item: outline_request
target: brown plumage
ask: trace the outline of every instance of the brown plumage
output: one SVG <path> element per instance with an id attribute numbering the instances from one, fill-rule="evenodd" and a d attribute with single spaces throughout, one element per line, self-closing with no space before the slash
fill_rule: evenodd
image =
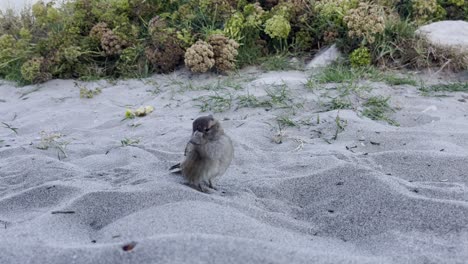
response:
<path id="1" fill-rule="evenodd" d="M 234 151 L 231 139 L 225 134 L 220 122 L 211 115 L 199 117 L 192 123 L 192 135 L 190 140 L 187 144 L 185 150 L 185 160 L 179 164 L 172 166 L 170 170 L 180 168 L 182 174 L 189 182 L 189 183 L 203 192 L 205 191 L 202 185 L 207 184 L 210 188 L 215 189 L 212 180 L 216 177 L 223 175 L 229 166 L 232 160 Z"/>

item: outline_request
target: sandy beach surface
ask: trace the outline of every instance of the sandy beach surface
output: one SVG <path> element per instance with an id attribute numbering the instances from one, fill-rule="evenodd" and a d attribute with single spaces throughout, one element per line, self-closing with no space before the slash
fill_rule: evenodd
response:
<path id="1" fill-rule="evenodd" d="M 0 88 L 0 201 L 0 263 L 337 263 L 468 263 L 468 94 L 459 92 L 427 96 L 412 85 L 392 85 L 362 81 L 369 89 L 363 96 L 377 95 L 391 96 L 389 103 L 396 110 L 388 114 L 399 126 L 363 117 L 360 104 L 352 105 L 356 109 L 327 110 L 327 100 L 340 90 L 340 85 L 318 83 L 314 89 L 305 87 L 310 74 L 302 71 L 262 72 L 254 68 L 248 68 L 231 77 L 211 74 L 192 75 L 183 70 L 140 80 L 82 82 L 70 80 L 53 80 L 43 84 L 21 87 L 2 81 Z M 168 168 L 183 158 L 184 147 L 191 133 L 191 123 L 195 117 L 211 113 L 220 120 L 235 146 L 235 157 L 229 169 L 216 183 L 217 191 L 202 193 L 186 185 L 183 177 L 169 173 Z M 154 106 L 154 111 L 146 116 L 125 120 L 125 109 L 135 109 L 142 106 Z M 80 88 L 103 91 L 90 98 L 80 98 Z M 427 83 L 444 81 L 424 74 Z M 349 100 L 359 100 L 361 94 L 355 93 Z"/>

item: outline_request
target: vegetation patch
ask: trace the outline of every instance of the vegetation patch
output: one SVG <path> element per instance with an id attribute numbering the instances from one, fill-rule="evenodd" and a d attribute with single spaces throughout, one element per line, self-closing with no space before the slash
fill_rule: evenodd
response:
<path id="1" fill-rule="evenodd" d="M 388 117 L 388 113 L 394 111 L 390 106 L 388 103 L 390 97 L 386 97 L 376 96 L 377 97 L 372 97 L 368 98 L 366 102 L 363 104 L 364 108 L 362 112 L 363 115 L 373 120 L 382 120 L 387 122 L 392 125 L 398 126 L 399 124 L 395 121 Z"/>
<path id="2" fill-rule="evenodd" d="M 188 0 L 180 1 L 114 0 L 110 1 L 90 0 L 72 0 L 63 2 L 38 2 L 20 12 L 9 10 L 0 13 L 0 77 L 23 84 L 37 83 L 56 78 L 70 78 L 86 80 L 94 80 L 100 78 L 142 78 L 154 73 L 167 73 L 184 66 L 197 73 L 213 71 L 227 75 L 243 66 L 261 64 L 265 70 L 280 70 L 297 69 L 296 63 L 292 63 L 289 57 L 305 54 L 334 43 L 347 55 L 354 68 L 371 64 L 387 67 L 438 67 L 458 70 L 467 68 L 467 56 L 454 56 L 454 52 L 429 46 L 425 40 L 416 36 L 415 31 L 419 25 L 441 20 L 468 20 L 468 1 L 423 0 L 405 1 L 357 1 L 353 0 L 307 1 L 288 0 L 282 1 Z M 338 80 L 324 77 L 324 83 Z"/>
<path id="3" fill-rule="evenodd" d="M 468 83 L 464 82 L 456 82 L 458 83 L 439 84 L 428 86 L 424 86 L 418 89 L 421 91 L 426 93 L 435 92 L 468 92 Z"/>

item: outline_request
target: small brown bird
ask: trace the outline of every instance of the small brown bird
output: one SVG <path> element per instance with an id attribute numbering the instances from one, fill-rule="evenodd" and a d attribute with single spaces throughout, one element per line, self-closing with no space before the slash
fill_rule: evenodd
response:
<path id="1" fill-rule="evenodd" d="M 223 175 L 229 166 L 233 158 L 234 151 L 232 142 L 229 136 L 225 134 L 220 122 L 211 115 L 197 118 L 193 123 L 192 135 L 190 140 L 187 144 L 185 150 L 185 157 L 184 161 L 171 167 L 170 170 L 179 169 L 184 177 L 188 179 L 189 183 L 203 192 L 205 191 L 202 185 L 207 183 L 210 188 L 215 189 L 212 180 L 216 177 Z"/>

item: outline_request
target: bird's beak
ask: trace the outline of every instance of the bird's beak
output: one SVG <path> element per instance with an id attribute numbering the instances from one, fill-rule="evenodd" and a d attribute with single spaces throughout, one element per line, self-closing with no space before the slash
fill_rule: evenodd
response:
<path id="1" fill-rule="evenodd" d="M 199 131 L 195 131 L 192 135 L 191 140 L 190 138 L 190 143 L 194 144 L 195 145 L 200 145 L 202 142 L 203 137 L 203 133 Z"/>

